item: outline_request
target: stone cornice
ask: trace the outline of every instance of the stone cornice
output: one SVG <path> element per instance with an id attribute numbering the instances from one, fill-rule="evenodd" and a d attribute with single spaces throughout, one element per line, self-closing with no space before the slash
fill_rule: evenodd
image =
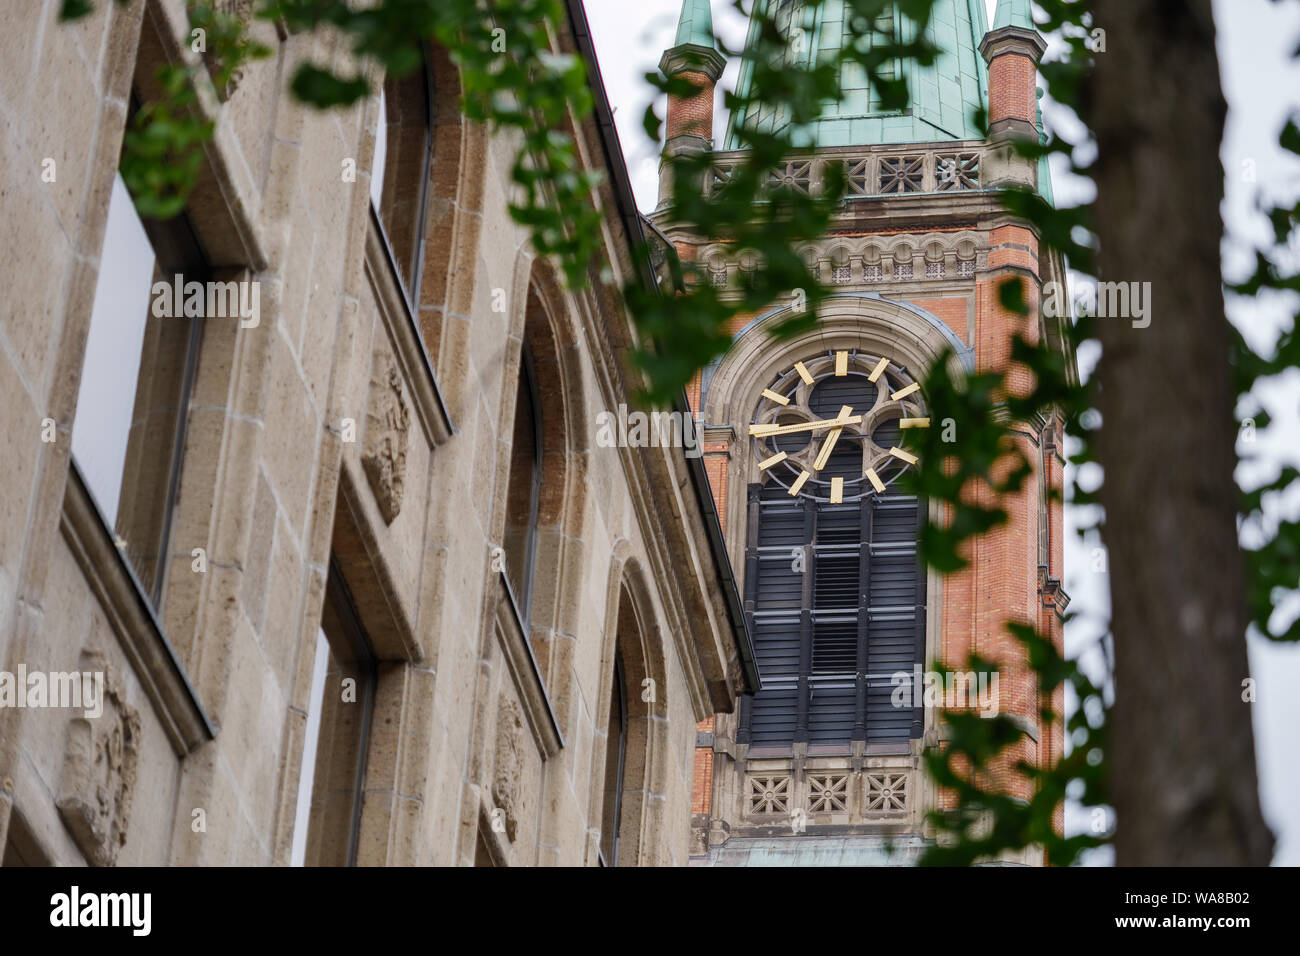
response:
<path id="1" fill-rule="evenodd" d="M 1009 54 L 1025 56 L 1038 63 L 1046 51 L 1047 45 L 1045 40 L 1037 31 L 1015 26 L 1008 26 L 989 31 L 981 42 L 979 51 L 987 63 L 991 63 L 996 57 Z"/>
<path id="2" fill-rule="evenodd" d="M 667 76 L 675 76 L 684 73 L 699 73 L 708 77 L 711 82 L 716 83 L 725 69 L 726 61 L 722 54 L 715 49 L 696 44 L 681 44 L 665 51 L 659 64 L 660 70 Z"/>

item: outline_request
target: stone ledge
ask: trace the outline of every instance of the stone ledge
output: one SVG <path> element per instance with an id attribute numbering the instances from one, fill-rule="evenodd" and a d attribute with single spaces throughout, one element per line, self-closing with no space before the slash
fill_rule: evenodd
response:
<path id="1" fill-rule="evenodd" d="M 182 758 L 216 736 L 216 731 L 133 572 L 114 545 L 112 536 L 94 503 L 74 462 L 70 467 L 65 493 L 60 529 L 96 600 L 101 606 L 176 755 Z"/>
<path id="2" fill-rule="evenodd" d="M 513 594 L 503 574 L 497 573 L 489 587 L 496 592 L 490 599 L 495 605 L 495 633 L 500 645 L 510 676 L 524 709 L 524 715 L 536 745 L 544 761 L 554 756 L 566 746 L 552 704 Z"/>

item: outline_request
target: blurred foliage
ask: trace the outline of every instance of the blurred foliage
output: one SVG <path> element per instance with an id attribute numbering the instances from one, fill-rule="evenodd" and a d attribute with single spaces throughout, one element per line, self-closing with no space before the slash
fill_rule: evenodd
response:
<path id="1" fill-rule="evenodd" d="M 1263 539 L 1244 550 L 1247 566 L 1251 621 L 1260 633 L 1275 641 L 1300 641 L 1300 615 L 1286 625 L 1274 621 L 1274 608 L 1300 591 L 1300 520 L 1273 517 L 1265 512 L 1269 504 L 1279 504 L 1300 489 L 1300 471 L 1292 463 L 1283 463 L 1271 480 L 1243 492 L 1243 522 Z M 1254 446 L 1263 437 L 1273 437 L 1276 428 L 1257 400 L 1257 386 L 1274 382 L 1300 367 L 1300 335 L 1296 334 L 1299 312 L 1292 314 L 1268 354 L 1259 354 L 1235 328 L 1232 359 L 1236 375 L 1241 445 Z M 1245 281 L 1228 286 L 1231 293 L 1252 298 L 1265 293 L 1290 294 L 1293 309 L 1296 295 L 1300 293 L 1300 271 L 1295 266 L 1300 239 L 1300 200 L 1290 205 L 1262 205 L 1261 210 L 1273 228 L 1272 245 L 1256 252 L 1255 271 Z M 1300 157 L 1300 110 L 1287 119 L 1278 139 L 1283 150 Z M 1253 461 L 1255 454 L 1242 454 L 1242 461 Z M 1300 58 L 1300 47 L 1293 56 Z"/>

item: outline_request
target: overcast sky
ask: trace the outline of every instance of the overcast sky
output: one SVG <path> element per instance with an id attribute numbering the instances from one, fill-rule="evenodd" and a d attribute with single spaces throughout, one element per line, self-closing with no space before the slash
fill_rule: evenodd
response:
<path id="1" fill-rule="evenodd" d="M 1277 147 L 1277 135 L 1288 112 L 1299 107 L 1300 72 L 1288 58 L 1300 40 L 1300 14 L 1296 6 L 1261 0 L 1216 0 L 1224 88 L 1230 105 L 1227 134 L 1222 152 L 1227 178 L 1225 259 L 1230 275 L 1254 262 L 1250 244 L 1267 241 L 1268 223 L 1254 211 L 1258 192 L 1274 198 L 1294 196 L 1300 183 L 1300 164 Z M 653 95 L 642 76 L 655 68 L 664 49 L 672 43 L 681 0 L 585 0 L 603 75 L 638 201 L 643 211 L 652 209 L 656 201 L 658 149 L 641 130 L 641 118 Z M 1300 722 L 1300 650 L 1253 639 L 1250 644 L 1252 671 L 1259 689 L 1254 715 L 1264 811 L 1277 838 L 1275 864 L 1300 865 L 1300 747 L 1296 740 Z M 1067 534 L 1066 589 L 1072 597 L 1071 609 L 1084 615 L 1067 630 L 1067 650 L 1075 654 L 1093 644 L 1109 614 L 1108 577 L 1091 571 L 1093 544 Z M 1284 436 L 1259 445 L 1266 460 L 1261 468 L 1242 470 L 1243 481 L 1267 475 L 1285 458 L 1300 466 L 1300 374 L 1298 370 L 1285 385 L 1263 396 Z M 1229 301 L 1229 315 L 1254 344 L 1268 343 L 1295 308 L 1295 303 L 1271 300 L 1254 302 Z M 729 47 L 743 46 L 745 23 L 728 0 L 713 0 L 714 27 Z M 1073 205 L 1086 195 L 1059 170 L 1054 177 L 1058 205 Z M 726 130 L 720 95 L 714 137 L 719 142 Z M 1089 516 L 1067 507 L 1067 524 L 1075 528 Z M 1095 363 L 1096 354 L 1080 354 L 1080 366 L 1086 374 Z M 724 88 L 734 84 L 736 65 L 732 62 L 722 80 Z M 1300 505 L 1295 496 L 1280 506 L 1295 514 Z M 991 24 L 995 0 L 987 0 Z M 1047 121 L 1060 118 L 1049 107 Z M 1294 614 L 1295 608 L 1281 608 L 1279 614 Z M 1070 820 L 1071 830 L 1082 821 Z"/>

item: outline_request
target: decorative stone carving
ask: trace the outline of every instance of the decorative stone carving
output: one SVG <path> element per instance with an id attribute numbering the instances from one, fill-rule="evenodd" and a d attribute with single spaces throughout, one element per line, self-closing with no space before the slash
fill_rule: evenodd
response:
<path id="1" fill-rule="evenodd" d="M 864 800 L 864 812 L 868 814 L 894 814 L 907 812 L 908 776 L 907 771 L 893 772 L 883 772 L 869 772 L 864 774 L 865 791 Z"/>
<path id="2" fill-rule="evenodd" d="M 523 770 L 523 727 L 519 707 L 512 699 L 504 698 L 498 712 L 495 747 L 494 773 L 491 791 L 496 807 L 504 811 L 506 835 L 510 841 L 514 842 L 521 809 L 521 778 Z"/>
<path id="3" fill-rule="evenodd" d="M 136 784 L 138 756 L 142 731 L 140 714 L 126 702 L 122 687 L 101 650 L 86 649 L 82 654 L 80 668 L 82 673 L 103 673 L 103 707 L 101 715 L 93 718 L 77 717 L 70 722 L 58 797 L 56 803 L 64 823 L 88 861 L 95 866 L 115 866 L 118 851 L 126 842 L 133 792 Z"/>
<path id="4" fill-rule="evenodd" d="M 921 155 L 883 156 L 880 161 L 880 176 L 878 192 L 882 194 L 917 193 L 924 191 L 925 157 Z"/>
<path id="5" fill-rule="evenodd" d="M 835 237 L 807 242 L 799 251 L 816 276 L 826 275 L 828 284 L 862 288 L 883 282 L 920 280 L 939 281 L 952 277 L 971 278 L 976 274 L 979 258 L 988 252 L 983 239 L 971 230 L 958 232 L 900 233 L 853 238 Z M 715 243 L 701 248 L 700 259 L 705 263 L 713 284 L 718 287 L 730 286 L 729 278 L 738 274 L 741 280 L 760 264 L 754 255 L 737 261 L 727 243 Z M 852 263 L 859 258 L 863 262 L 860 280 Z"/>
<path id="6" fill-rule="evenodd" d="M 787 776 L 765 776 L 748 776 L 748 813 L 752 815 L 775 814 L 786 814 L 791 804 L 791 778 Z"/>
<path id="7" fill-rule="evenodd" d="M 984 144 L 972 141 L 963 144 L 963 149 L 946 148 L 926 150 L 913 147 L 904 152 L 897 151 L 897 146 L 849 151 L 838 149 L 808 158 L 791 159 L 778 166 L 768 175 L 767 189 L 796 191 L 809 195 L 820 195 L 828 178 L 827 167 L 841 165 L 846 182 L 847 198 L 978 190 L 994 183 L 986 182 L 983 167 L 986 153 L 993 154 Z M 711 188 L 714 193 L 724 187 L 744 160 L 737 152 L 718 154 L 718 162 L 712 166 Z"/>
<path id="8" fill-rule="evenodd" d="M 386 523 L 391 524 L 400 512 L 403 494 L 411 410 L 403 396 L 403 379 L 391 354 L 376 351 L 372 367 L 365 443 L 361 459 L 363 468 Z"/>
<path id="9" fill-rule="evenodd" d="M 832 774 L 828 775 L 809 775 L 810 793 L 809 811 L 814 812 L 846 812 L 848 808 L 848 792 L 849 778 L 848 774 Z"/>
<path id="10" fill-rule="evenodd" d="M 241 22 L 247 30 L 252 19 L 254 0 L 215 0 L 213 6 L 214 12 L 218 15 L 232 18 Z M 246 72 L 242 66 L 232 74 L 224 88 L 217 88 L 218 95 L 224 101 L 230 100 Z M 221 64 L 210 50 L 203 55 L 210 74 L 215 78 Z"/>

